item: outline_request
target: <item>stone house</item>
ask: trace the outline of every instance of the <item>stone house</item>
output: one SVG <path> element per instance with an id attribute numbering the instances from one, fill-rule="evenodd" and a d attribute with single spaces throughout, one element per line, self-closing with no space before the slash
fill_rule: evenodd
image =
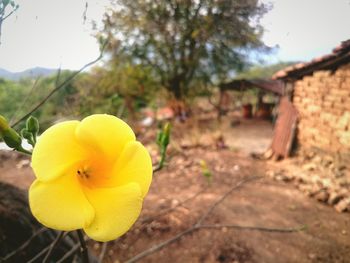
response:
<path id="1" fill-rule="evenodd" d="M 294 135 L 299 149 L 306 149 L 315 148 L 330 153 L 340 154 L 348 157 L 350 153 L 350 40 L 346 40 L 334 49 L 332 53 L 315 59 L 310 62 L 297 64 L 286 68 L 276 73 L 272 79 L 282 81 L 284 88 L 284 95 L 294 107 L 298 115 Z"/>

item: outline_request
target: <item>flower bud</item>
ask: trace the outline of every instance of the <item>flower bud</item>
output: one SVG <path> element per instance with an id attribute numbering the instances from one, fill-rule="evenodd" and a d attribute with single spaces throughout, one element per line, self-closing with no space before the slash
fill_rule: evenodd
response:
<path id="1" fill-rule="evenodd" d="M 165 147 L 169 144 L 170 140 L 170 124 L 168 123 L 166 123 L 163 128 L 163 134 L 162 143 L 163 147 Z"/>
<path id="2" fill-rule="evenodd" d="M 36 136 L 38 134 L 39 130 L 39 123 L 37 119 L 35 117 L 31 116 L 27 119 L 26 124 L 26 130 L 33 134 L 33 136 Z"/>
<path id="3" fill-rule="evenodd" d="M 0 137 L 3 139 L 8 147 L 16 149 L 22 146 L 21 145 L 22 140 L 18 133 L 13 129 L 10 127 L 7 121 L 4 117 L 0 115 Z"/>
<path id="4" fill-rule="evenodd" d="M 3 139 L 6 144 L 11 148 L 15 149 L 19 149 L 21 146 L 22 140 L 18 133 L 14 130 L 11 128 L 7 130 L 3 133 Z"/>
<path id="5" fill-rule="evenodd" d="M 10 128 L 6 119 L 1 115 L 0 116 L 0 136 L 3 137 L 4 132 Z"/>

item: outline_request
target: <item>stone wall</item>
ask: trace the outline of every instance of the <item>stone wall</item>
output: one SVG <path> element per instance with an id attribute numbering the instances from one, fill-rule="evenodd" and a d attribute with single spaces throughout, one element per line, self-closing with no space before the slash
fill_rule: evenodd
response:
<path id="1" fill-rule="evenodd" d="M 297 132 L 298 145 L 303 148 L 315 147 L 328 152 L 341 153 L 350 153 L 350 63 L 339 68 L 333 73 L 330 71 L 315 71 L 312 76 L 306 76 L 301 80 L 295 82 L 294 87 L 293 103 L 296 107 L 299 113 L 299 122 Z"/>

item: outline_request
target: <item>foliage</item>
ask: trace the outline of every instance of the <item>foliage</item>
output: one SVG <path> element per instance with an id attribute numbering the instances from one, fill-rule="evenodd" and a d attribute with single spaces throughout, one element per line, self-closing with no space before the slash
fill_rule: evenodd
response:
<path id="1" fill-rule="evenodd" d="M 272 77 L 272 75 L 276 73 L 276 72 L 289 66 L 293 64 L 295 64 L 295 62 L 280 62 L 275 64 L 269 65 L 256 65 L 236 75 L 235 79 L 251 79 L 264 78 L 268 79 Z"/>
<path id="2" fill-rule="evenodd" d="M 16 82 L 0 79 L 0 112 L 12 122 L 27 112 L 30 107 L 45 97 L 57 84 L 57 83 L 62 81 L 71 73 L 68 71 L 64 71 L 60 73 L 60 78 L 58 79 L 56 75 L 49 76 L 44 78 L 40 78 L 35 80 L 31 79 L 22 79 Z M 71 96 L 77 92 L 73 81 L 67 85 L 56 93 L 52 98 L 34 113 L 34 117 L 40 118 L 44 130 L 45 129 L 56 120 L 69 115 L 73 115 L 70 105 Z M 23 128 L 24 124 L 20 127 Z"/>
<path id="3" fill-rule="evenodd" d="M 165 1 L 161 0 L 148 1 L 142 0 L 116 0 L 114 4 L 114 8 L 109 11 L 104 20 L 104 29 L 98 37 L 103 38 L 112 38 L 109 50 L 112 57 L 124 54 L 132 58 L 132 62 L 150 67 L 157 78 L 158 86 L 164 87 L 178 99 L 182 99 L 189 91 L 197 81 L 208 83 L 216 79 L 226 78 L 232 70 L 240 70 L 246 65 L 248 60 L 246 51 L 265 47 L 261 40 L 263 30 L 259 23 L 259 18 L 267 11 L 267 7 L 256 0 L 223 0 L 219 1 L 209 0 L 188 1 L 174 0 Z"/>
<path id="4" fill-rule="evenodd" d="M 150 67 L 132 64 L 132 62 L 120 57 L 119 59 L 109 61 L 104 68 L 94 68 L 90 74 L 86 74 L 79 78 L 75 83 L 78 90 L 79 104 L 80 111 L 85 115 L 101 111 L 121 116 L 125 108 L 129 117 L 134 118 L 135 112 L 153 100 L 155 91 L 155 82 Z"/>
<path id="5" fill-rule="evenodd" d="M 84 117 L 96 113 L 107 113 L 119 116 L 132 116 L 141 108 L 153 101 L 156 88 L 150 68 L 142 65 L 133 65 L 124 60 L 118 61 L 110 61 L 104 68 L 100 67 L 95 67 L 89 72 L 81 73 L 74 81 L 70 82 L 56 93 L 41 107 L 33 115 L 40 120 L 42 131 L 59 119 Z M 57 74 L 37 79 L 22 79 L 18 81 L 12 81 L 0 79 L 0 113 L 13 122 L 23 115 L 34 105 L 46 97 L 48 93 L 65 80 L 72 72 L 65 70 Z M 24 123 L 20 128 L 24 128 Z"/>
<path id="6" fill-rule="evenodd" d="M 22 84 L 17 82 L 8 81 L 3 79 L 0 79 L 0 113 L 9 119 L 14 115 L 17 108 L 22 100 L 25 96 L 26 90 Z"/>

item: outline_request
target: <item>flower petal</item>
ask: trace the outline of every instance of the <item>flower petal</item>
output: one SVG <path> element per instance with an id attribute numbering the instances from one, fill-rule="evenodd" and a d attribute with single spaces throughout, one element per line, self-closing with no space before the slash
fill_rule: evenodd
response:
<path id="1" fill-rule="evenodd" d="M 142 198 L 140 188 L 138 184 L 132 183 L 121 187 L 111 188 L 100 188 L 94 189 L 86 188 L 85 193 L 95 210 L 95 217 L 92 223 L 88 226 L 83 229 L 89 237 L 97 241 L 105 242 L 113 240 L 127 232 L 139 216 L 142 206 Z"/>
<path id="2" fill-rule="evenodd" d="M 95 214 L 93 207 L 90 204 L 84 194 L 76 176 L 68 175 L 60 177 L 53 181 L 47 182 L 43 182 L 39 180 L 34 181 L 29 190 L 29 204 L 33 215 L 38 221 L 47 227 L 64 231 L 69 231 L 83 228 L 88 225 L 93 221 Z"/>
<path id="3" fill-rule="evenodd" d="M 112 176 L 113 185 L 118 185 L 118 186 L 134 182 L 139 184 L 141 189 L 142 194 L 143 198 L 147 193 L 149 189 L 152 179 L 152 175 L 153 171 L 152 166 L 152 161 L 150 156 L 147 150 L 140 142 L 135 141 L 133 142 L 129 142 L 125 147 L 123 151 L 118 159 L 116 164 L 113 170 L 113 178 Z"/>
<path id="4" fill-rule="evenodd" d="M 83 144 L 89 146 L 92 150 L 97 151 L 103 152 L 106 158 L 110 161 L 114 161 L 122 151 L 122 150 L 127 142 L 135 140 L 135 135 L 131 128 L 123 121 L 115 116 L 104 114 L 96 114 L 88 117 L 82 120 L 76 131 L 77 138 Z"/>
<path id="5" fill-rule="evenodd" d="M 42 181 L 48 181 L 53 180 L 64 173 L 65 170 L 69 167 L 87 157 L 87 152 L 81 147 L 75 137 L 75 130 L 79 123 L 78 121 L 66 121 L 55 125 L 46 130 L 39 138 L 33 150 L 32 159 L 32 167 L 37 178 Z"/>

